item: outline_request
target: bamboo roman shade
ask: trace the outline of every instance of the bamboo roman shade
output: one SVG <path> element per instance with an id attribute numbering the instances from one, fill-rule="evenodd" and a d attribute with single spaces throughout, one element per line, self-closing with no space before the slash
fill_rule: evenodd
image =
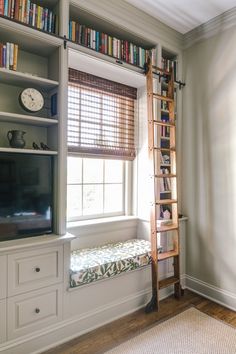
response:
<path id="1" fill-rule="evenodd" d="M 134 129 L 135 121 L 135 101 L 137 97 L 137 89 L 73 69 L 69 69 L 68 111 L 68 146 L 69 152 L 75 152 L 92 155 L 99 155 L 105 157 L 119 158 L 126 160 L 133 160 L 135 157 L 135 133 Z"/>

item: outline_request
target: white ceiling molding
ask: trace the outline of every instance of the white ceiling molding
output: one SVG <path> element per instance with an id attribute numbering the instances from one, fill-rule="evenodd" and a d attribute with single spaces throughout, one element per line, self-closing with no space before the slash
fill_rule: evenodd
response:
<path id="1" fill-rule="evenodd" d="M 232 8 L 234 9 L 229 10 L 218 16 L 190 31 L 184 35 L 184 49 L 190 47 L 194 44 L 198 42 L 211 37 L 221 32 L 231 28 L 234 26 L 236 29 L 236 7 Z"/>
<path id="2" fill-rule="evenodd" d="M 174 29 L 180 33 L 184 34 L 205 23 L 219 15 L 233 8 L 236 4 L 235 0 L 125 0 L 125 1 L 150 15 Z"/>

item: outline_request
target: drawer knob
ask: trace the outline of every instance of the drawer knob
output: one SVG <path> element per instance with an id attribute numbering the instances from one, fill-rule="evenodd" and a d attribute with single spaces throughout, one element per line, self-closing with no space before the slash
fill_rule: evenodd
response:
<path id="1" fill-rule="evenodd" d="M 38 267 L 36 267 L 35 270 L 36 272 L 40 272 L 40 268 Z"/>
<path id="2" fill-rule="evenodd" d="M 36 308 L 35 311 L 37 314 L 40 313 L 40 309 L 38 308 Z"/>

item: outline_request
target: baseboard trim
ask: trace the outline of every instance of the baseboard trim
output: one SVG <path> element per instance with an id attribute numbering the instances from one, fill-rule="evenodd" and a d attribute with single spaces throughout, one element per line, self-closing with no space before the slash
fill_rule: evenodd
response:
<path id="1" fill-rule="evenodd" d="M 123 298 L 118 301 L 96 309 L 95 311 L 91 311 L 79 316 L 74 317 L 70 319 L 62 321 L 41 331 L 34 332 L 33 334 L 10 341 L 0 345 L 0 353 L 9 354 L 17 354 L 21 353 L 28 354 L 38 354 L 51 348 L 62 344 L 68 341 L 100 327 L 136 311 L 144 307 L 151 297 L 151 289 L 149 288 Z M 169 296 L 173 293 L 172 288 L 162 290 L 160 298 L 163 299 Z"/>
<path id="2" fill-rule="evenodd" d="M 213 301 L 234 311 L 236 311 L 236 294 L 233 293 L 220 288 L 200 280 L 191 276 L 187 275 L 185 276 L 186 284 L 186 288 L 208 299 Z"/>

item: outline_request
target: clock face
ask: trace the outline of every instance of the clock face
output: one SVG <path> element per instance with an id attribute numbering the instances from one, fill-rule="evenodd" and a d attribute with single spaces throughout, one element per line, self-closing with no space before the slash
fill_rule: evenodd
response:
<path id="1" fill-rule="evenodd" d="M 44 104 L 44 100 L 43 96 L 40 91 L 37 90 L 33 88 L 27 88 L 23 90 L 20 95 L 19 98 L 20 103 L 25 110 L 31 112 L 37 112 L 43 108 Z"/>

